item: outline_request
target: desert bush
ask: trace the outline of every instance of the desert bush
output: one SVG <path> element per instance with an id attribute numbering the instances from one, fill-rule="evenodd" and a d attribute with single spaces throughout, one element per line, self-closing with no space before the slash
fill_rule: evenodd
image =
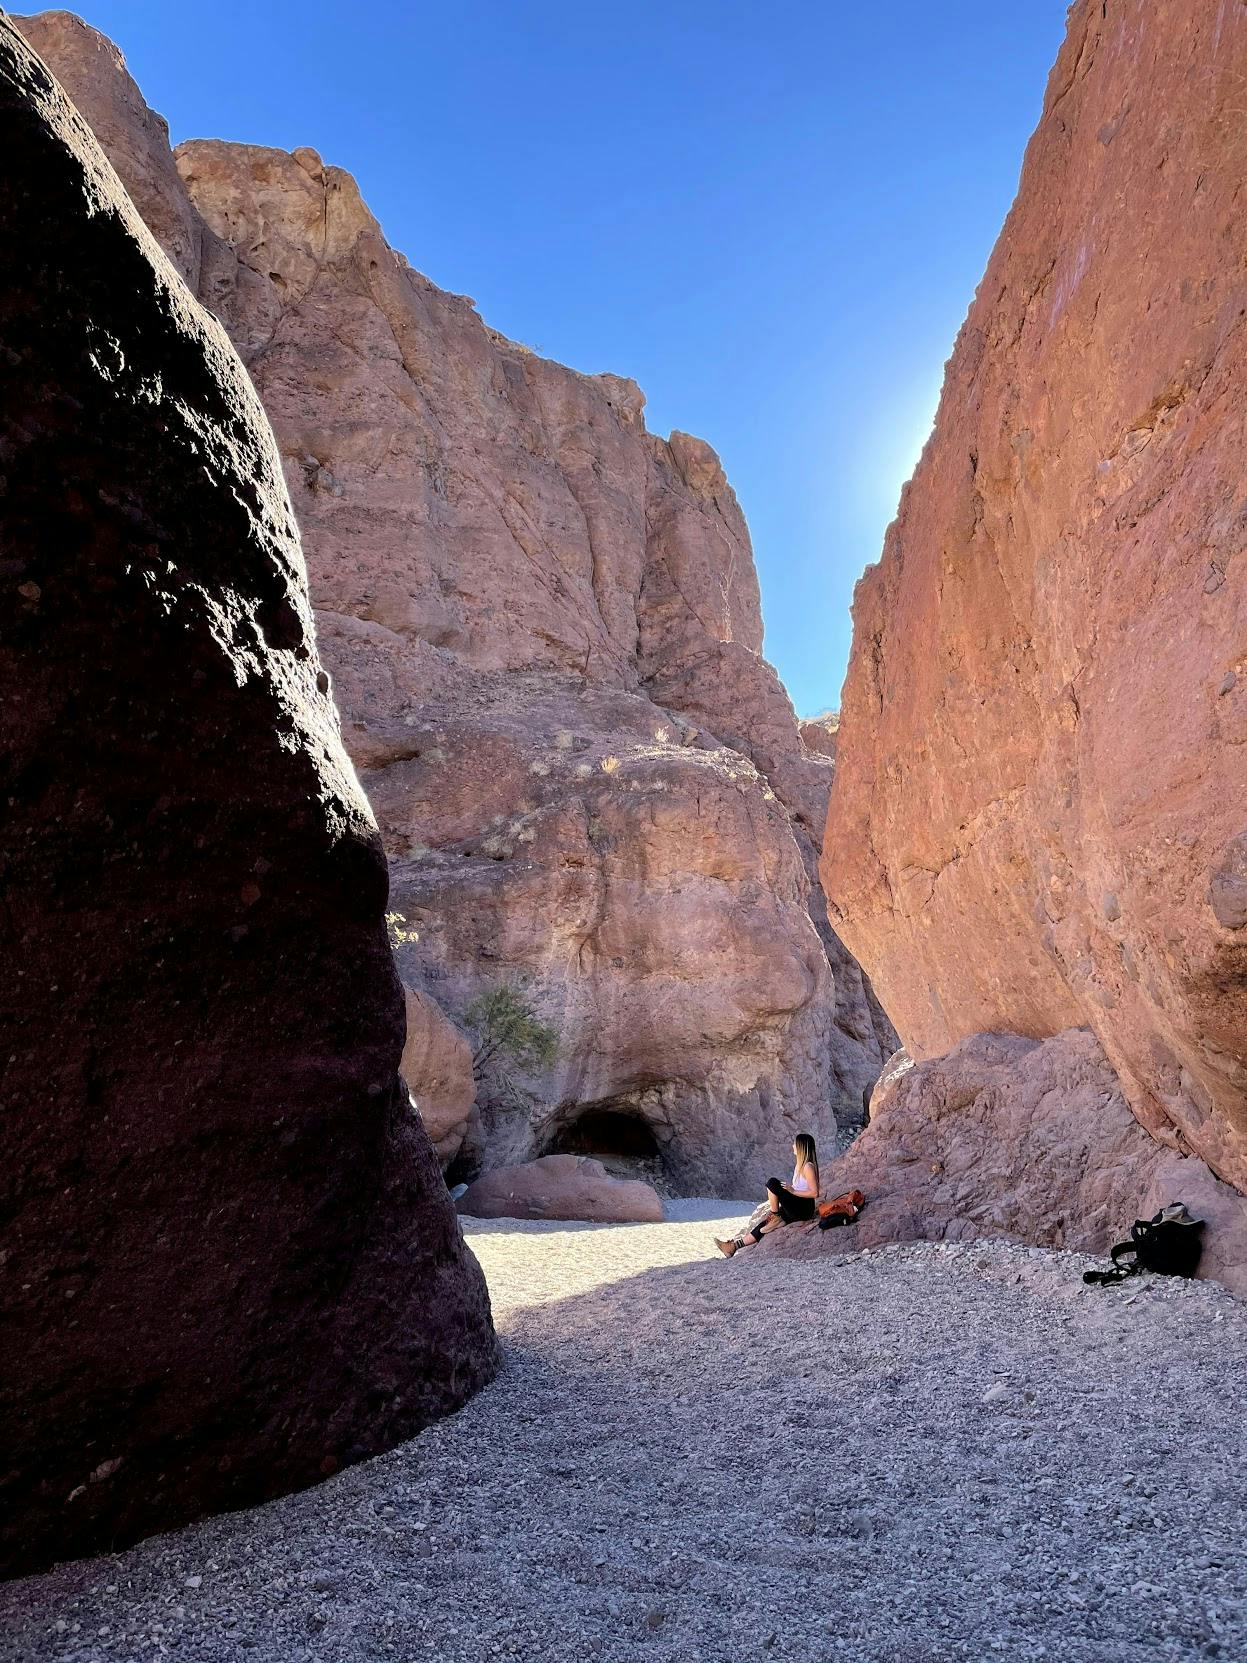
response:
<path id="1" fill-rule="evenodd" d="M 479 995 L 465 1011 L 464 1022 L 478 1038 L 473 1054 L 474 1073 L 478 1080 L 490 1067 L 505 1059 L 520 1066 L 550 1066 L 557 1054 L 557 1033 L 551 1026 L 541 1021 L 520 986 L 506 982 L 489 992 Z"/>

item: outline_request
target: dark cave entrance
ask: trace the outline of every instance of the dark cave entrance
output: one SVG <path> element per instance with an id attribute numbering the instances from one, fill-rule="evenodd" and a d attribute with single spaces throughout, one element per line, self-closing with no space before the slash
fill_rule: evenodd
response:
<path id="1" fill-rule="evenodd" d="M 637 1114 L 604 1108 L 591 1108 L 556 1132 L 548 1153 L 569 1153 L 593 1156 L 608 1166 L 613 1162 L 662 1162 L 659 1148 L 650 1125 Z"/>

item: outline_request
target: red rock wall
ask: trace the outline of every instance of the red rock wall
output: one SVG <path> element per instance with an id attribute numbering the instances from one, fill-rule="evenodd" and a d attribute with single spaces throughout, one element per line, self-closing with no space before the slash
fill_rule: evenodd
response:
<path id="1" fill-rule="evenodd" d="M 435 1160 L 397 1079 L 404 1009 L 385 933 L 386 868 L 376 829 L 345 754 L 315 643 L 299 540 L 270 427 L 224 331 L 196 304 L 140 220 L 90 132 L 13 27 L 0 19 L 0 582 L 0 872 L 0 964 L 0 1219 L 3 1223 L 0 1569 L 26 1569 L 280 1493 L 400 1440 L 459 1404 L 491 1374 L 495 1354 L 482 1276 L 463 1246 Z"/>
<path id="2" fill-rule="evenodd" d="M 861 579 L 823 871 L 835 927 L 867 969 L 909 1049 L 927 1058 L 979 1030 L 1011 1029 L 1036 1038 L 1088 1023 L 1100 1038 L 1137 1116 L 1165 1143 L 1203 1155 L 1221 1176 L 1247 1184 L 1247 402 L 1247 223 L 1240 194 L 1247 163 L 1247 8 L 1221 0 L 1078 0 L 1026 159 L 1019 194 L 952 354 L 934 432 L 887 537 L 882 560 Z"/>

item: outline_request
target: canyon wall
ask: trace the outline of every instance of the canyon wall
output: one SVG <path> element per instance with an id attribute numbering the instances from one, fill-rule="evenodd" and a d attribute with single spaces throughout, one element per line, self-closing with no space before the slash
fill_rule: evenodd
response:
<path id="1" fill-rule="evenodd" d="M 876 565 L 859 582 L 824 870 L 834 926 L 869 971 L 911 1054 L 926 1060 L 982 1030 L 1009 1030 L 1035 1040 L 1086 1027 L 1098 1037 L 1136 1117 L 1169 1150 L 1196 1155 L 1233 1184 L 1247 1185 L 1247 408 L 1247 224 L 1241 199 L 1246 160 L 1247 9 L 1221 0 L 1078 0 L 1025 161 L 1020 190 L 952 355 L 934 430 Z"/>
<path id="2" fill-rule="evenodd" d="M 494 1348 L 483 1278 L 463 1246 L 437 1163 L 398 1079 L 404 1008 L 385 933 L 386 867 L 376 828 L 344 752 L 316 645 L 297 530 L 270 427 L 226 333 L 196 303 L 145 227 L 87 127 L 11 25 L 0 18 L 0 383 L 0 574 L 6 587 L 0 622 L 1 957 L 7 982 L 0 1008 L 0 1216 L 3 1220 L 0 1571 L 27 1569 L 281 1493 L 400 1440 L 458 1405 L 492 1373 Z"/>
<path id="3" fill-rule="evenodd" d="M 307 555 L 319 640 L 343 720 L 343 736 L 381 825 L 404 934 L 398 953 L 405 981 L 462 1021 L 484 995 L 512 994 L 558 1037 L 553 1061 L 501 1062 L 480 1077 L 478 1109 L 450 1132 L 461 1169 L 514 1162 L 562 1148 L 589 1115 L 609 1141 L 612 1116 L 637 1124 L 676 1186 L 736 1193 L 770 1173 L 797 1128 L 831 1138 L 837 1110 L 854 1116 L 896 1038 L 859 969 L 828 927 L 816 866 L 834 762 L 803 743 L 789 700 L 764 658 L 757 582 L 746 524 L 715 453 L 697 438 L 649 434 L 635 383 L 555 365 L 487 328 L 468 299 L 437 289 L 388 246 L 352 179 L 316 155 L 207 141 L 182 144 L 171 158 L 163 123 L 146 107 L 114 47 L 66 13 L 22 21 L 103 139 L 139 206 L 200 298 L 226 323 L 276 429 Z"/>

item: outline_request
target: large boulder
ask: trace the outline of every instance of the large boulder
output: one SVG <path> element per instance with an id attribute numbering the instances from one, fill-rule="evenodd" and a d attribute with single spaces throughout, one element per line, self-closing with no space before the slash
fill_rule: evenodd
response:
<path id="1" fill-rule="evenodd" d="M 482 1218 L 548 1219 L 599 1222 L 663 1222 L 664 1208 L 658 1193 L 647 1183 L 613 1176 L 597 1159 L 569 1154 L 548 1156 L 515 1166 L 495 1168 L 471 1184 L 458 1201 L 459 1213 Z"/>
<path id="2" fill-rule="evenodd" d="M 522 985 L 537 1017 L 558 1033 L 557 1055 L 543 1067 L 493 1069 L 479 1083 L 480 1161 L 509 1163 L 559 1148 L 585 1114 L 644 1118 L 674 1183 L 736 1194 L 770 1172 L 774 1147 L 806 1127 L 829 1141 L 838 1111 L 853 1115 L 896 1040 L 855 963 L 829 930 L 814 869 L 833 765 L 803 745 L 790 702 L 764 658 L 757 577 L 744 518 L 714 450 L 689 435 L 648 433 L 636 384 L 551 363 L 485 326 L 469 300 L 436 288 L 389 247 L 351 177 L 314 153 L 203 141 L 179 145 L 174 172 L 160 127 L 109 44 L 77 20 L 56 12 L 22 22 L 111 141 L 118 167 L 247 362 L 277 433 L 307 552 L 321 647 L 344 720 L 344 739 L 379 818 L 399 908 L 418 928 L 419 942 L 400 953 L 405 979 L 432 990 L 456 1022 L 500 985 Z"/>
<path id="3" fill-rule="evenodd" d="M 5 390 L 0 405 L 0 662 L 4 1000 L 0 1004 L 0 1214 L 3 1218 L 0 1566 L 23 1570 L 284 1492 L 392 1444 L 462 1403 L 495 1366 L 487 1297 L 398 1074 L 404 1008 L 385 934 L 386 868 L 376 829 L 343 749 L 316 646 L 298 537 L 269 423 L 222 328 L 198 306 L 142 222 L 87 127 L 20 35 L 0 19 L 0 346 Z"/>
<path id="4" fill-rule="evenodd" d="M 869 971 L 911 1054 L 928 1059 L 978 1031 L 1011 1030 L 1036 1039 L 1084 1025 L 1097 1033 L 1136 1115 L 1170 1149 L 1197 1153 L 1224 1178 L 1247 1185 L 1247 507 L 1242 468 L 1247 439 L 1247 222 L 1242 211 L 1242 88 L 1247 78 L 1247 7 L 1179 0 L 1157 7 L 1077 0 L 1023 171 L 1020 191 L 949 363 L 936 425 L 876 565 L 860 580 L 823 871 L 835 928 Z"/>
<path id="5" fill-rule="evenodd" d="M 509 688 L 497 704 L 450 708 L 433 743 L 455 762 L 445 767 L 437 845 L 392 863 L 394 901 L 420 939 L 398 950 L 407 975 L 435 965 L 438 999 L 467 1016 L 480 998 L 510 989 L 558 1039 L 554 1056 L 531 1066 L 502 1050 L 482 1073 L 480 1160 L 507 1165 L 573 1146 L 585 1122 L 632 1132 L 641 1123 L 671 1182 L 694 1193 L 749 1193 L 773 1168 L 775 1153 L 810 1119 L 816 1135 L 829 1140 L 835 1125 L 826 1091 L 832 976 L 808 912 L 808 881 L 784 811 L 754 768 L 737 753 L 680 746 L 674 729 L 664 737 L 644 699 L 624 694 L 534 694 L 517 714 Z M 383 827 L 412 812 L 412 800 L 381 774 L 369 775 Z M 483 812 L 501 801 L 512 809 L 498 824 Z M 499 787 L 510 776 L 521 804 Z M 610 1139 L 588 1153 L 611 1153 Z"/>

